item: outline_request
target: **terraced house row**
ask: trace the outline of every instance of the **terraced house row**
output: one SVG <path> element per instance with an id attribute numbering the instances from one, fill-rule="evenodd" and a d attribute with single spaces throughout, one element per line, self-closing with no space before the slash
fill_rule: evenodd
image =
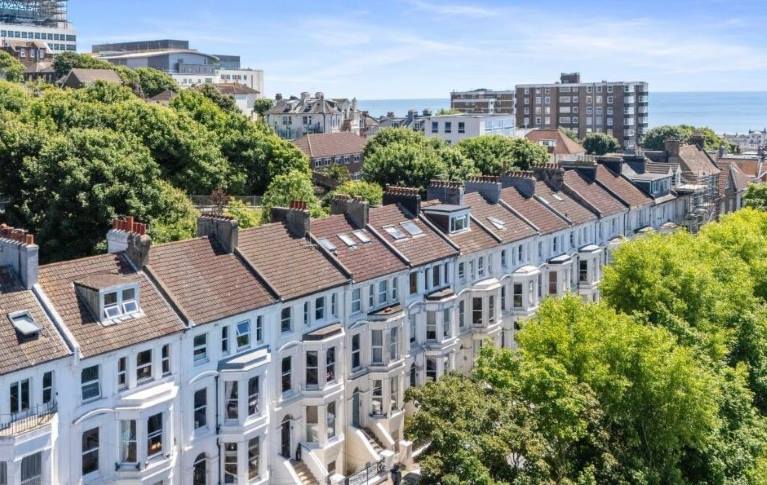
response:
<path id="1" fill-rule="evenodd" d="M 517 325 L 535 313 L 541 299 L 573 292 L 590 301 L 598 300 L 601 271 L 615 247 L 630 236 L 650 230 L 669 230 L 685 219 L 692 198 L 674 193 L 673 169 L 648 161 L 630 172 L 654 174 L 645 191 L 632 183 L 615 160 L 603 163 L 577 163 L 568 168 L 553 165 L 497 177 L 474 178 L 463 183 L 433 181 L 424 200 L 416 189 L 388 188 L 381 207 L 341 196 L 332 201 L 332 216 L 312 221 L 303 203 L 273 210 L 272 223 L 241 230 L 235 220 L 214 216 L 199 217 L 197 238 L 153 246 L 144 226 L 130 218 L 117 220 L 107 235 L 108 254 L 39 266 L 34 238 L 22 230 L 2 227 L 0 244 L 0 482 L 5 485 L 56 483 L 228 484 L 233 483 L 373 483 L 385 479 L 392 464 L 410 462 L 416 447 L 404 436 L 405 390 L 452 372 L 468 372 L 483 345 L 513 346 Z"/>

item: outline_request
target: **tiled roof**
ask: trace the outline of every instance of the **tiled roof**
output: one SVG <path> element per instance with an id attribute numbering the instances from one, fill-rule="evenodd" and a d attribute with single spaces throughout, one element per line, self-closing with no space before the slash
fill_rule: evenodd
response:
<path id="1" fill-rule="evenodd" d="M 626 211 L 626 207 L 617 199 L 604 189 L 595 183 L 589 183 L 575 170 L 566 170 L 564 173 L 564 183 L 566 187 L 577 194 L 599 211 L 601 216 L 607 216 Z"/>
<path id="2" fill-rule="evenodd" d="M 370 209 L 369 218 L 369 224 L 398 251 L 408 259 L 413 267 L 441 259 L 457 255 L 458 251 L 446 241 L 433 229 L 419 218 L 414 218 L 404 209 L 397 204 L 390 204 Z M 411 221 L 423 231 L 421 235 L 414 237 L 409 236 L 402 239 L 396 240 L 384 230 L 385 226 L 393 225 L 400 228 L 400 222 Z"/>
<path id="3" fill-rule="evenodd" d="M 501 199 L 533 224 L 540 230 L 542 234 L 549 234 L 570 228 L 570 224 L 561 217 L 551 210 L 543 203 L 535 199 L 534 197 L 526 198 L 515 187 L 506 187 L 501 192 Z"/>
<path id="4" fill-rule="evenodd" d="M 535 229 L 504 206 L 500 204 L 493 204 L 488 201 L 478 192 L 475 192 L 464 195 L 464 203 L 471 207 L 471 213 L 473 217 L 481 222 L 484 226 L 501 239 L 502 243 L 508 243 L 535 236 L 537 233 Z M 497 219 L 504 223 L 503 229 L 500 229 L 490 221 L 490 217 Z"/>
<path id="5" fill-rule="evenodd" d="M 240 231 L 238 248 L 283 299 L 288 300 L 341 285 L 349 279 L 313 244 L 307 238 L 298 238 L 291 236 L 284 223 L 278 222 Z"/>
<path id="6" fill-rule="evenodd" d="M 242 313 L 268 305 L 276 301 L 269 291 L 249 268 L 236 255 L 226 253 L 212 238 L 202 237 L 152 247 L 148 268 L 184 314 L 196 324 L 201 324 Z"/>
<path id="7" fill-rule="evenodd" d="M 336 248 L 334 254 L 345 267 L 350 270 L 355 281 L 361 281 L 407 269 L 407 265 L 374 234 L 366 229 L 360 229 L 370 242 L 362 242 L 353 232 L 358 230 L 348 219 L 345 215 L 339 214 L 323 219 L 312 221 L 311 232 L 317 238 L 324 238 L 331 242 Z M 356 244 L 350 247 L 340 238 L 339 233 L 348 237 Z"/>
<path id="8" fill-rule="evenodd" d="M 719 173 L 719 170 L 704 150 L 700 150 L 696 145 L 682 145 L 679 149 L 679 160 L 683 171 L 690 172 L 696 175 L 713 175 Z"/>
<path id="9" fill-rule="evenodd" d="M 67 78 L 72 77 L 82 85 L 93 83 L 100 81 L 111 82 L 120 84 L 122 81 L 116 71 L 109 69 L 95 69 L 73 68 L 67 76 Z"/>
<path id="10" fill-rule="evenodd" d="M 535 188 L 535 194 L 540 197 L 546 200 L 551 208 L 568 219 L 574 224 L 581 224 L 592 221 L 597 219 L 597 216 L 587 208 L 577 202 L 564 192 L 560 191 L 555 191 L 544 182 L 538 181 Z"/>
<path id="11" fill-rule="evenodd" d="M 48 318 L 32 292 L 23 288 L 12 270 L 8 267 L 0 267 L 0 375 L 5 374 L 69 355 L 69 350 L 54 326 Z M 27 311 L 41 330 L 36 338 L 20 338 L 9 318 L 10 313 Z"/>
<path id="12" fill-rule="evenodd" d="M 527 139 L 539 143 L 543 141 L 553 141 L 554 145 L 553 154 L 560 155 L 585 154 L 585 148 L 570 138 L 560 129 L 535 129 L 530 131 L 525 135 Z"/>
<path id="13" fill-rule="evenodd" d="M 84 357 L 90 357 L 114 350 L 145 342 L 184 330 L 184 324 L 155 287 L 143 273 L 134 270 L 123 253 L 101 255 L 45 265 L 39 267 L 39 282 L 57 312 L 78 343 Z M 82 299 L 78 297 L 74 282 L 95 274 L 121 275 L 127 283 L 138 283 L 140 292 L 139 305 L 144 316 L 105 326 L 101 324 Z"/>
<path id="14" fill-rule="evenodd" d="M 598 165 L 596 171 L 596 181 L 631 207 L 639 207 L 652 204 L 653 200 L 636 187 L 629 181 L 624 178 L 620 175 L 615 174 L 602 165 Z"/>
<path id="15" fill-rule="evenodd" d="M 719 159 L 720 162 L 728 162 L 736 164 L 740 170 L 742 172 L 746 175 L 751 177 L 755 177 L 759 175 L 758 171 L 759 165 L 759 160 L 756 158 L 740 158 L 728 157 L 726 156 Z"/>
<path id="16" fill-rule="evenodd" d="M 305 135 L 293 142 L 302 151 L 311 158 L 323 158 L 341 155 L 356 154 L 361 154 L 365 146 L 367 139 L 361 136 L 348 132 L 340 132 L 336 133 L 312 134 Z"/>
<path id="17" fill-rule="evenodd" d="M 252 94 L 256 95 L 260 92 L 247 86 L 239 83 L 218 83 L 214 85 L 219 92 L 226 95 L 245 95 Z"/>

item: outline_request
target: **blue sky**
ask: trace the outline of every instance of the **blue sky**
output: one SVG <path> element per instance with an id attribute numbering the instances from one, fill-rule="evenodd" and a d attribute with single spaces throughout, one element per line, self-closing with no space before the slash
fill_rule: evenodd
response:
<path id="1" fill-rule="evenodd" d="M 265 70 L 265 94 L 324 91 L 328 95 L 374 99 L 430 97 L 445 98 L 450 91 L 483 87 L 501 89 L 525 82 L 554 82 L 562 71 L 580 71 L 584 80 L 647 80 L 654 91 L 767 91 L 767 0 L 612 0 L 469 1 L 465 0 L 314 1 L 194 0 L 70 0 L 70 18 L 79 34 L 79 49 L 87 51 L 93 43 L 164 38 L 189 39 L 193 47 L 213 54 L 241 54 L 243 65 Z"/>

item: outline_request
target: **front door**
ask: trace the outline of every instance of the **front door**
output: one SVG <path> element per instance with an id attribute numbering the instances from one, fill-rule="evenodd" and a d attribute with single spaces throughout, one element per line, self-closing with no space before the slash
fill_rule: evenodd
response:
<path id="1" fill-rule="evenodd" d="M 360 399 L 359 392 L 355 391 L 353 394 L 352 405 L 352 425 L 355 427 L 360 427 Z"/>
<path id="2" fill-rule="evenodd" d="M 290 421 L 284 421 L 281 426 L 281 455 L 286 458 L 290 458 L 291 456 L 290 452 L 291 446 L 290 425 Z"/>

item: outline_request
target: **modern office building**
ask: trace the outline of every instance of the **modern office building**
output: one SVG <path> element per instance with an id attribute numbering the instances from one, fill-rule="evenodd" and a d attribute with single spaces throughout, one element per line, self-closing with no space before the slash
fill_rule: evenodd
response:
<path id="1" fill-rule="evenodd" d="M 560 127 L 572 130 L 581 138 L 592 132 L 607 133 L 612 135 L 628 150 L 634 149 L 640 144 L 648 126 L 648 83 L 639 81 L 613 82 L 604 81 L 588 83 L 581 82 L 580 73 L 562 73 L 559 83 L 543 84 L 525 84 L 516 86 L 516 112 L 517 126 L 521 128 L 534 128 L 555 129 Z"/>
<path id="2" fill-rule="evenodd" d="M 7 41 L 38 41 L 45 42 L 49 50 L 55 53 L 76 50 L 77 40 L 77 35 L 68 20 L 67 13 L 67 0 L 0 0 L 0 45 Z"/>
<path id="3" fill-rule="evenodd" d="M 203 53 L 189 47 L 189 41 L 164 39 L 156 40 L 101 44 L 94 45 L 92 50 L 97 57 L 112 63 L 133 68 L 150 67 L 163 71 L 171 75 L 182 88 L 205 83 L 222 84 L 238 83 L 263 94 L 263 71 L 254 69 L 241 69 L 239 56 L 224 56 L 223 60 L 215 55 Z"/>
<path id="4" fill-rule="evenodd" d="M 451 92 L 451 108 L 463 113 L 482 114 L 509 114 L 513 115 L 515 112 L 515 90 L 499 90 L 477 89 L 469 91 L 455 91 Z"/>

